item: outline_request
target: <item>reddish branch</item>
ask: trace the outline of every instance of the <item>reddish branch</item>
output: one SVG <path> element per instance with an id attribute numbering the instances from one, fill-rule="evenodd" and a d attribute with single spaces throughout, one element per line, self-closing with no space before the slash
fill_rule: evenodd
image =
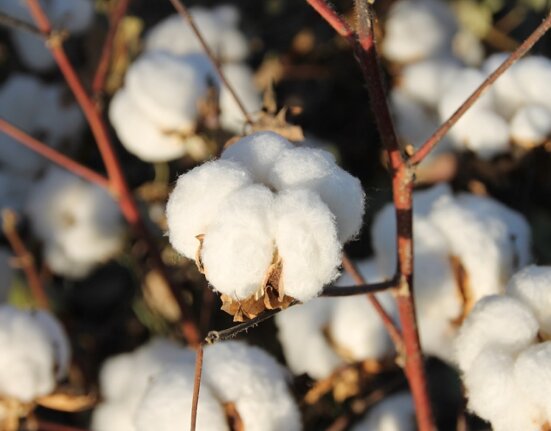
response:
<path id="1" fill-rule="evenodd" d="M 171 281 L 166 268 L 161 258 L 155 242 L 150 236 L 141 217 L 135 200 L 126 182 L 123 172 L 108 134 L 106 125 L 92 98 L 88 95 L 74 69 L 69 61 L 59 38 L 53 37 L 52 27 L 38 0 L 26 0 L 29 10 L 38 27 L 47 41 L 47 45 L 58 65 L 66 81 L 83 111 L 92 132 L 106 168 L 112 192 L 118 200 L 119 205 L 124 216 L 136 233 L 140 237 L 147 243 L 153 262 L 167 282 L 182 311 L 182 331 L 184 336 L 191 345 L 197 346 L 200 339 L 199 331 L 192 317 L 191 310 L 182 298 L 178 288 Z"/>
<path id="2" fill-rule="evenodd" d="M 37 270 L 33 256 L 28 250 L 17 232 L 17 216 L 12 210 L 2 210 L 2 227 L 4 234 L 17 258 L 17 262 L 24 272 L 27 280 L 28 285 L 38 308 L 45 309 L 49 309 L 49 302 Z"/>
<path id="3" fill-rule="evenodd" d="M 203 360 L 203 354 L 204 352 L 202 343 L 197 347 L 195 367 L 194 378 L 194 386 L 192 400 L 191 420 L 190 429 L 191 431 L 195 431 L 196 429 L 197 412 L 199 399 L 200 388 L 202 372 Z"/>
<path id="4" fill-rule="evenodd" d="M 34 138 L 6 121 L 0 118 L 0 130 L 28 148 L 37 153 L 61 167 L 86 180 L 96 184 L 104 188 L 109 188 L 109 180 L 103 176 L 81 164 L 66 156 Z"/>
<path id="5" fill-rule="evenodd" d="M 116 34 L 120 24 L 125 15 L 131 0 L 119 0 L 115 8 L 109 18 L 109 29 L 103 45 L 101 54 L 92 84 L 92 92 L 94 96 L 94 99 L 98 99 L 104 89 L 104 88 L 112 58 L 113 45 Z"/>

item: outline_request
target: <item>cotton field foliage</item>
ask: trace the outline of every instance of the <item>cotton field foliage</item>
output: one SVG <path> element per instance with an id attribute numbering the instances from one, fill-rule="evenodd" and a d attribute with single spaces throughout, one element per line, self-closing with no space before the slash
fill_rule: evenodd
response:
<path id="1" fill-rule="evenodd" d="M 355 236 L 361 227 L 364 208 L 364 194 L 359 181 L 339 167 L 330 153 L 318 149 L 294 147 L 291 143 L 273 132 L 259 132 L 241 139 L 224 151 L 220 159 L 208 162 L 181 176 L 167 203 L 167 216 L 170 242 L 181 254 L 196 261 L 214 288 L 228 298 L 230 302 L 264 297 L 268 286 L 274 287 L 280 300 L 284 295 L 304 302 L 318 295 L 324 286 L 336 279 L 341 259 L 342 244 Z"/>

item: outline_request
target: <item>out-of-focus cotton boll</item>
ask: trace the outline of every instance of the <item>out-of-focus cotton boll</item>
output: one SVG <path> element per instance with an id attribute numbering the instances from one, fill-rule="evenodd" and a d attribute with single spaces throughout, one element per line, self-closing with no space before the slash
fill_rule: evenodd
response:
<path id="1" fill-rule="evenodd" d="M 516 354 L 534 342 L 538 332 L 538 323 L 535 316 L 529 308 L 521 302 L 511 297 L 491 295 L 481 299 L 475 306 L 463 324 L 456 339 L 456 358 L 460 369 L 466 373 L 473 367 L 473 363 L 482 350 L 492 347 L 493 349 L 498 348 L 512 355 Z"/>
<path id="2" fill-rule="evenodd" d="M 402 0 L 392 5 L 385 26 L 386 33 L 382 47 L 384 55 L 390 60 L 402 63 L 407 63 L 441 55 L 450 49 L 453 36 L 457 29 L 457 22 L 451 10 L 442 2 L 431 0 Z"/>
<path id="3" fill-rule="evenodd" d="M 245 299 L 254 294 L 260 287 L 268 269 L 274 258 L 274 248 L 271 221 L 274 199 L 273 193 L 263 185 L 252 185 L 232 193 L 219 209 L 221 216 L 207 228 L 201 252 L 202 261 L 207 279 L 217 290 L 233 299 L 240 300 Z"/>
<path id="4" fill-rule="evenodd" d="M 70 351 L 67 338 L 59 323 L 49 313 L 42 311 L 26 311 L 18 310 L 10 306 L 4 305 L 0 307 L 0 344 L 3 353 L 0 357 L 0 395 L 4 397 L 13 398 L 21 402 L 31 402 L 36 398 L 50 393 L 54 390 L 57 380 L 66 374 L 70 356 Z"/>
<path id="5" fill-rule="evenodd" d="M 307 148 L 296 148 L 289 150 L 283 151 L 273 166 L 270 178 L 270 184 L 279 191 L 293 189 L 307 189 L 317 193 L 329 208 L 335 216 L 338 229 L 338 238 L 343 243 L 353 238 L 360 230 L 363 218 L 365 197 L 359 180 L 337 166 L 332 155 L 326 151 Z"/>
<path id="6" fill-rule="evenodd" d="M 512 71 L 513 75 L 519 86 L 521 91 L 525 96 L 528 103 L 537 104 L 544 105 L 547 109 L 551 109 L 551 102 L 548 91 L 541 90 L 548 88 L 548 83 L 551 82 L 551 60 L 542 56 L 530 56 L 524 58 L 516 64 L 516 66 Z"/>
<path id="7" fill-rule="evenodd" d="M 233 402 L 246 430 L 252 431 L 301 430 L 300 414 L 289 390 L 286 371 L 270 356 L 262 350 L 256 347 L 248 346 L 241 342 L 230 342 L 216 343 L 206 348 L 204 356 L 204 383 L 210 387 L 213 394 L 223 403 Z"/>
<path id="8" fill-rule="evenodd" d="M 294 148 L 293 145 L 283 137 L 273 132 L 260 132 L 242 138 L 224 150 L 220 158 L 238 162 L 250 171 L 255 181 L 269 185 L 269 174 L 272 166 L 283 150 Z"/>
<path id="9" fill-rule="evenodd" d="M 179 177 L 175 188 L 171 194 L 167 204 L 167 219 L 170 243 L 179 252 L 190 259 L 194 259 L 199 245 L 197 235 L 205 234 L 208 227 L 216 218 L 218 211 L 230 194 L 252 183 L 251 176 L 242 166 L 235 162 L 227 160 L 208 162 Z"/>
<path id="10" fill-rule="evenodd" d="M 388 397 L 381 401 L 368 411 L 364 418 L 352 428 L 352 431 L 413 431 L 416 429 L 414 408 L 412 399 L 410 394 L 405 392 L 395 394 Z"/>
<path id="11" fill-rule="evenodd" d="M 302 305 L 290 308 L 276 315 L 275 320 L 278 331 L 278 338 L 282 346 L 288 367 L 296 376 L 307 372 L 313 379 L 321 379 L 327 377 L 338 367 L 344 363 L 344 359 L 337 354 L 322 331 L 328 327 L 335 301 L 329 298 L 317 298 Z"/>
<path id="12" fill-rule="evenodd" d="M 59 29 L 67 30 L 70 34 L 75 35 L 84 32 L 91 25 L 94 14 L 94 5 L 92 0 L 52 0 L 48 1 L 40 1 L 44 11 L 51 21 L 54 28 Z M 55 61 L 48 48 L 46 47 L 42 38 L 25 30 L 19 29 L 12 29 L 10 33 L 12 40 L 21 60 L 26 67 L 41 72 L 47 71 L 55 65 Z M 28 22 L 32 22 L 32 18 L 24 2 L 17 0 L 8 0 L 4 6 L 8 14 Z"/>
<path id="13" fill-rule="evenodd" d="M 469 30 L 463 29 L 456 33 L 452 42 L 452 48 L 454 56 L 462 60 L 467 65 L 473 67 L 479 66 L 484 59 L 485 55 L 484 47 L 479 38 L 476 34 Z"/>
<path id="14" fill-rule="evenodd" d="M 262 104 L 258 91 L 255 86 L 253 74 L 251 70 L 248 66 L 241 64 L 227 64 L 222 66 L 225 77 L 238 95 L 245 109 L 249 113 L 255 113 L 261 110 Z M 220 122 L 222 127 L 237 134 L 242 134 L 245 124 L 245 119 L 235 99 L 225 85 L 222 84 L 220 95 Z"/>
<path id="15" fill-rule="evenodd" d="M 551 110 L 541 105 L 527 105 L 517 111 L 511 121 L 511 136 L 514 141 L 524 147 L 531 148 L 541 144 L 551 135 Z"/>
<path id="16" fill-rule="evenodd" d="M 507 287 L 507 294 L 518 299 L 530 307 L 535 314 L 539 322 L 541 335 L 546 338 L 551 337 L 551 296 L 549 292 L 551 284 L 551 267 L 530 265 L 517 273 L 511 279 Z"/>
<path id="17" fill-rule="evenodd" d="M 30 193 L 27 209 L 35 235 L 43 241 L 47 256 L 49 247 L 60 248 L 59 252 L 66 255 L 70 261 L 79 262 L 92 267 L 107 261 L 119 252 L 123 245 L 125 229 L 117 204 L 104 190 L 95 185 L 90 184 L 71 174 L 56 168 L 51 168 Z"/>
<path id="18" fill-rule="evenodd" d="M 194 382 L 193 375 L 193 369 L 189 367 L 175 368 L 164 371 L 152 378 L 145 394 L 138 407 L 133 421 L 136 431 L 149 431 L 153 430 L 164 431 L 172 431 L 190 423 L 191 415 Z M 229 427 L 223 406 L 213 394 L 209 386 L 202 382 L 197 412 L 197 429 L 208 431 L 228 431 Z"/>
<path id="19" fill-rule="evenodd" d="M 210 10 L 199 7 L 190 8 L 190 12 L 212 52 L 224 62 L 233 61 L 238 62 L 244 60 L 249 52 L 247 41 L 237 28 L 239 13 L 237 9 L 231 6 L 221 6 Z M 148 34 L 145 41 L 145 50 L 150 51 L 163 51 L 178 55 L 183 55 L 191 53 L 202 53 L 202 48 L 191 28 L 179 15 L 173 15 L 158 23 Z"/>
<path id="20" fill-rule="evenodd" d="M 334 216 L 329 209 L 316 194 L 310 191 L 298 189 L 280 193 L 276 200 L 274 207 L 274 235 L 275 243 L 283 264 L 283 285 L 286 294 L 301 301 L 306 301 L 318 295 L 325 285 L 336 279 L 341 259 L 341 244 L 338 239 Z"/>

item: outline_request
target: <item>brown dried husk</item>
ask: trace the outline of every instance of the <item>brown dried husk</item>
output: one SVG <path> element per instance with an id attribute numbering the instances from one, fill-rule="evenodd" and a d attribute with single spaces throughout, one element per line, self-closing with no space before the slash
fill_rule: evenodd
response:
<path id="1" fill-rule="evenodd" d="M 223 403 L 223 406 L 229 427 L 230 431 L 245 431 L 245 427 L 238 411 L 234 402 Z"/>
<path id="2" fill-rule="evenodd" d="M 456 283 L 456 292 L 461 304 L 461 311 L 459 315 L 451 321 L 452 325 L 458 327 L 461 325 L 472 309 L 475 303 L 474 295 L 470 284 L 470 280 L 467 271 L 458 256 L 450 255 L 449 260 Z"/>

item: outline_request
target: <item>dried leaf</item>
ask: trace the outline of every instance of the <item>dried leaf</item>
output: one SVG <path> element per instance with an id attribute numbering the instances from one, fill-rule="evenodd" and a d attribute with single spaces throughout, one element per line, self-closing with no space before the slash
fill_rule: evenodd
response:
<path id="1" fill-rule="evenodd" d="M 166 319 L 171 322 L 178 322 L 181 318 L 181 311 L 176 301 L 173 296 L 169 287 L 165 280 L 158 271 L 152 270 L 147 273 L 144 282 L 144 299 L 147 305 L 153 310 L 157 312 Z"/>
<path id="2" fill-rule="evenodd" d="M 468 274 L 460 259 L 456 256 L 451 255 L 449 259 L 456 283 L 456 294 L 461 302 L 461 314 L 451 321 L 454 326 L 460 326 L 471 310 L 474 305 L 474 299 L 473 292 L 471 288 Z"/>
<path id="3" fill-rule="evenodd" d="M 284 137 L 289 140 L 297 142 L 304 140 L 304 135 L 301 127 L 287 123 L 285 116 L 288 108 L 283 108 L 276 115 L 266 112 L 260 112 L 258 119 L 252 126 L 252 132 L 267 131 L 272 131 Z"/>
<path id="4" fill-rule="evenodd" d="M 199 242 L 199 245 L 197 249 L 195 259 L 196 265 L 200 273 L 205 274 L 205 269 L 203 263 L 202 264 L 201 253 L 205 234 L 201 234 L 196 236 Z"/>
<path id="5" fill-rule="evenodd" d="M 30 403 L 22 403 L 19 401 L 12 398 L 8 398 L 0 397 L 0 430 L 5 431 L 17 431 L 19 428 L 19 419 L 28 416 L 34 409 L 34 404 Z"/>
<path id="6" fill-rule="evenodd" d="M 58 391 L 54 393 L 37 399 L 36 401 L 38 405 L 51 409 L 66 412 L 76 412 L 93 409 L 97 401 L 97 398 L 95 394 L 78 394 Z"/>
<path id="7" fill-rule="evenodd" d="M 244 425 L 239 413 L 234 403 L 230 402 L 228 403 L 224 403 L 223 405 L 230 431 L 245 431 Z"/>

